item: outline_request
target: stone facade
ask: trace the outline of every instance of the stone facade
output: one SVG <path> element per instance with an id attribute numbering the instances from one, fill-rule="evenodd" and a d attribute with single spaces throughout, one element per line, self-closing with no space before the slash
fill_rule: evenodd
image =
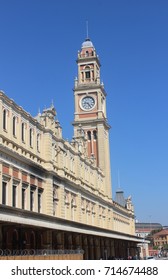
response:
<path id="1" fill-rule="evenodd" d="M 79 151 L 79 146 L 73 142 L 68 142 L 62 138 L 61 128 L 58 122 L 54 120 L 53 108 L 45 109 L 41 115 L 36 119 L 32 117 L 1 91 L 0 94 L 0 110 L 1 114 L 0 135 L 0 177 L 1 183 L 0 200 L 0 204 L 4 204 L 9 206 L 50 215 L 86 224 L 93 225 L 130 234 L 134 234 L 134 215 L 133 208 L 125 208 L 116 203 L 104 194 L 105 184 L 105 177 L 101 169 L 91 163 L 93 162 Z"/>
<path id="2" fill-rule="evenodd" d="M 154 246 L 156 246 L 160 249 L 166 247 L 168 250 L 168 229 L 162 229 L 162 230 L 154 234 L 153 237 Z"/>
<path id="3" fill-rule="evenodd" d="M 33 117 L 11 99 L 2 91 L 0 91 L 0 205 L 13 209 L 15 208 L 20 209 L 21 212 L 36 213 L 36 218 L 40 227 L 40 215 L 56 218 L 76 223 L 82 228 L 86 225 L 122 234 L 134 236 L 135 234 L 134 211 L 132 203 L 128 198 L 124 207 L 120 205 L 112 199 L 109 142 L 109 132 L 110 127 L 107 122 L 106 111 L 106 94 L 104 89 L 104 85 L 100 82 L 100 62 L 92 45 L 88 48 L 88 44 L 84 42 L 78 56 L 78 77 L 75 81 L 74 94 L 75 99 L 74 128 L 74 136 L 70 142 L 62 138 L 62 129 L 57 117 L 56 111 L 53 105 L 49 108 L 45 109 L 35 117 Z M 92 109 L 84 109 L 82 103 L 82 99 L 87 96 L 92 97 L 95 103 Z M 10 218 L 10 222 L 14 222 L 15 213 Z M 89 63 L 89 71 L 86 69 Z M 91 57 L 88 52 L 92 53 Z"/>

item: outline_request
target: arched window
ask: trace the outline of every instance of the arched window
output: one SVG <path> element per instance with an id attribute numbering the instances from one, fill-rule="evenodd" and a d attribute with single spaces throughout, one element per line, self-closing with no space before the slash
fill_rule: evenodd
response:
<path id="1" fill-rule="evenodd" d="M 30 237 L 30 249 L 35 249 L 35 234 L 32 230 Z"/>
<path id="2" fill-rule="evenodd" d="M 38 213 L 41 213 L 42 205 L 42 192 L 39 188 L 38 190 Z"/>
<path id="3" fill-rule="evenodd" d="M 90 79 L 91 75 L 90 74 L 90 68 L 91 67 L 87 66 L 85 68 L 85 77 L 86 79 Z"/>
<path id="4" fill-rule="evenodd" d="M 4 206 L 7 202 L 7 183 L 6 182 L 2 182 L 2 204 L 4 204 Z"/>
<path id="5" fill-rule="evenodd" d="M 17 230 L 14 230 L 12 236 L 12 249 L 14 250 L 18 249 L 19 244 L 18 243 L 18 234 Z"/>
<path id="6" fill-rule="evenodd" d="M 38 132 L 37 137 L 37 151 L 40 152 L 40 134 Z"/>
<path id="7" fill-rule="evenodd" d="M 30 192 L 30 211 L 33 211 L 34 209 L 34 203 L 35 201 L 34 200 L 35 196 L 34 198 L 35 194 L 35 188 L 33 187 L 31 187 Z"/>
<path id="8" fill-rule="evenodd" d="M 7 112 L 4 108 L 3 113 L 3 129 L 6 130 L 7 128 Z"/>
<path id="9" fill-rule="evenodd" d="M 93 131 L 93 136 L 94 140 L 97 140 L 97 131 Z"/>
<path id="10" fill-rule="evenodd" d="M 26 124 L 22 123 L 21 128 L 21 137 L 23 143 L 25 140 L 25 125 Z"/>
<path id="11" fill-rule="evenodd" d="M 87 137 L 90 142 L 91 140 L 91 132 L 89 130 L 87 133 Z"/>
<path id="12" fill-rule="evenodd" d="M 13 120 L 13 136 L 16 136 L 16 117 L 14 115 Z"/>
<path id="13" fill-rule="evenodd" d="M 17 207 L 17 187 L 18 186 L 14 185 L 12 187 L 12 205 L 13 207 Z"/>
<path id="14" fill-rule="evenodd" d="M 33 145 L 33 130 L 34 129 L 30 128 L 29 135 L 29 143 L 32 148 Z"/>

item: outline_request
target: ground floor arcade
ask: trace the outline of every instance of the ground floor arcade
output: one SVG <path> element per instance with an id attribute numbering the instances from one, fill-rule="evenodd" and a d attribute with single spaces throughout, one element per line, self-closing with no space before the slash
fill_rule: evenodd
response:
<path id="1" fill-rule="evenodd" d="M 27 212 L 23 212 L 16 210 L 10 214 L 11 209 L 0 209 L 0 234 L 0 251 L 8 250 L 12 252 L 28 250 L 32 250 L 35 252 L 39 250 L 43 251 L 44 253 L 50 251 L 55 252 L 59 250 L 66 251 L 66 250 L 71 251 L 78 250 L 83 253 L 83 259 L 87 259 L 94 260 L 99 259 L 122 258 L 126 259 L 130 256 L 138 256 L 138 250 L 137 243 L 140 241 L 136 237 L 112 231 L 102 229 L 59 219 L 49 217 L 45 215 L 31 214 Z"/>

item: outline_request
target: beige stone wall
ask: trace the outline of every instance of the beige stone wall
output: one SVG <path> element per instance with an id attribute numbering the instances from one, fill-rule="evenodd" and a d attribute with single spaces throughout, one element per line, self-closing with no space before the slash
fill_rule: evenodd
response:
<path id="1" fill-rule="evenodd" d="M 1 92 L 0 95 L 0 157 L 0 205 L 2 202 L 2 182 L 5 182 L 7 187 L 6 194 L 6 204 L 11 207 L 13 203 L 13 185 L 16 185 L 16 207 L 22 208 L 22 198 L 23 185 L 25 189 L 25 209 L 30 210 L 31 196 L 33 191 L 33 211 L 61 218 L 116 231 L 129 234 L 135 234 L 134 223 L 134 214 L 133 209 L 127 209 L 120 206 L 113 202 L 112 198 L 107 197 L 107 192 L 103 190 L 107 189 L 110 197 L 109 183 L 111 187 L 110 178 L 110 174 L 103 175 L 102 171 L 98 168 L 85 156 L 79 152 L 78 148 L 71 143 L 63 139 L 58 132 L 57 123 L 47 122 L 47 129 L 44 125 L 44 121 L 36 120 Z M 12 117 L 17 116 L 16 128 L 16 136 L 13 135 L 13 124 Z M 6 128 L 3 127 L 3 113 L 6 109 Z M 24 142 L 22 138 L 22 124 L 24 121 Z M 41 207 L 39 211 L 39 192 L 41 195 Z M 30 128 L 33 132 L 32 140 L 30 144 Z M 13 173 L 13 169 L 18 170 L 17 178 L 15 177 L 17 172 Z M 53 118 L 52 113 L 49 117 L 46 112 L 46 118 Z M 26 174 L 26 183 L 23 175 Z M 103 130 L 100 134 L 105 132 Z M 102 135 L 102 142 L 104 136 Z"/>

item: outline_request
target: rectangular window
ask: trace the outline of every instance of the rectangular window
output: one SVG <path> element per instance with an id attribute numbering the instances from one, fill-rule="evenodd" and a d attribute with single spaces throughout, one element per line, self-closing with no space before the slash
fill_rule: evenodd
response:
<path id="1" fill-rule="evenodd" d="M 14 115 L 13 120 L 13 136 L 16 136 L 16 117 Z"/>
<path id="2" fill-rule="evenodd" d="M 16 207 L 16 203 L 17 191 L 17 186 L 15 185 L 13 185 L 12 194 L 12 206 L 15 207 Z"/>
<path id="3" fill-rule="evenodd" d="M 38 213 L 41 213 L 42 203 L 42 193 L 39 189 L 38 194 Z"/>
<path id="4" fill-rule="evenodd" d="M 6 130 L 7 126 L 7 112 L 4 108 L 3 113 L 3 129 Z"/>
<path id="5" fill-rule="evenodd" d="M 30 192 L 30 211 L 33 211 L 34 209 L 34 189 L 31 189 Z"/>
<path id="6" fill-rule="evenodd" d="M 24 188 L 22 188 L 22 209 L 25 209 L 25 203 L 26 193 L 26 189 Z"/>
<path id="7" fill-rule="evenodd" d="M 21 125 L 21 137 L 23 143 L 25 140 L 25 124 L 23 122 Z"/>
<path id="8" fill-rule="evenodd" d="M 29 142 L 31 148 L 33 145 L 33 131 L 34 130 L 30 129 L 29 134 Z"/>
<path id="9" fill-rule="evenodd" d="M 6 205 L 6 204 L 7 200 L 6 202 L 7 198 L 7 183 L 6 182 L 2 182 L 2 204 Z"/>
<path id="10" fill-rule="evenodd" d="M 86 71 L 88 72 L 85 72 L 86 79 L 89 79 L 90 77 L 90 71 Z"/>

